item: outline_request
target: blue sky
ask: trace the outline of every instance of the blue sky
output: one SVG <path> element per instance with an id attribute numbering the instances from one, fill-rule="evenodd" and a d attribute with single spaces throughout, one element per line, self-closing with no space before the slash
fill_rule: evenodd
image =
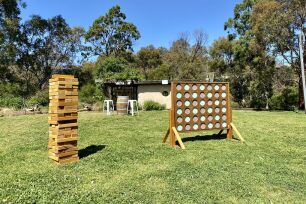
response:
<path id="1" fill-rule="evenodd" d="M 62 15 L 70 26 L 81 26 L 87 29 L 96 18 L 106 13 L 108 9 L 115 5 L 120 5 L 122 10 L 127 16 L 127 21 L 134 23 L 140 31 L 142 38 L 135 42 L 134 50 L 136 51 L 140 48 L 152 44 L 158 47 L 160 46 L 169 47 L 172 41 L 178 38 L 179 34 L 185 32 L 191 33 L 197 29 L 202 29 L 209 35 L 209 44 L 221 36 L 225 36 L 224 23 L 228 18 L 233 16 L 233 10 L 235 5 L 242 0 L 147 0 L 149 1 L 141 0 L 25 0 L 27 7 L 22 10 L 22 17 L 25 21 L 33 14 L 37 14 L 47 18 L 57 15 Z"/>

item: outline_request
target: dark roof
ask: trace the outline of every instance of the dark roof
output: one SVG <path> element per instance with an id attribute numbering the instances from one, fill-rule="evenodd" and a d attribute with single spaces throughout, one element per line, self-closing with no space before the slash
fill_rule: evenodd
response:
<path id="1" fill-rule="evenodd" d="M 171 81 L 169 80 L 147 80 L 145 81 L 141 81 L 137 82 L 137 84 L 144 85 L 159 84 L 165 84 L 163 85 L 171 84 Z"/>
<path id="2" fill-rule="evenodd" d="M 137 85 L 148 85 L 161 84 L 168 85 L 166 84 L 171 84 L 171 81 L 169 80 L 151 80 L 139 81 L 133 80 L 117 81 L 108 81 L 104 82 L 104 81 L 100 79 L 96 79 L 95 81 L 96 83 L 100 83 L 112 85 L 134 85 L 132 84 Z"/>

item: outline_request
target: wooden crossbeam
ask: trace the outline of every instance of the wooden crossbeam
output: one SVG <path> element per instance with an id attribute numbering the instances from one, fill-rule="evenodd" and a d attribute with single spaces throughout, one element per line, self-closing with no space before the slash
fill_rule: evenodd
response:
<path id="1" fill-rule="evenodd" d="M 219 131 L 217 135 L 220 136 L 222 134 L 223 130 L 223 129 Z"/>
<path id="2" fill-rule="evenodd" d="M 240 133 L 236 127 L 233 123 L 230 123 L 231 126 L 234 131 L 237 135 L 241 141 L 241 142 L 245 142 L 244 138 L 242 137 Z"/>
<path id="3" fill-rule="evenodd" d="M 173 128 L 172 126 L 172 129 L 175 135 L 177 140 L 178 140 L 178 144 L 179 143 L 181 148 L 184 149 L 185 149 L 185 147 L 182 141 L 180 136 L 179 135 L 179 134 L 174 126 Z"/>
<path id="4" fill-rule="evenodd" d="M 170 128 L 168 128 L 167 132 L 163 139 L 162 143 L 165 143 L 166 142 L 168 137 L 169 137 L 170 132 Z"/>

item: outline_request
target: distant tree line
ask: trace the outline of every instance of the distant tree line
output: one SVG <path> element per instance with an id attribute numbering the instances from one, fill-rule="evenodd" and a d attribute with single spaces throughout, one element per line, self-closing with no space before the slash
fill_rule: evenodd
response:
<path id="1" fill-rule="evenodd" d="M 305 0 L 245 0 L 235 6 L 233 18 L 229 18 L 224 27 L 229 35 L 216 40 L 211 46 L 207 46 L 208 36 L 203 30 L 196 30 L 191 33 L 181 33 L 178 38 L 173 40 L 169 48 L 150 45 L 143 47 L 135 53 L 133 49 L 133 43 L 141 37 L 140 33 L 134 24 L 126 21 L 126 16 L 118 5 L 110 8 L 108 12 L 95 20 L 87 31 L 81 27 L 70 27 L 61 15 L 46 19 L 34 14 L 30 19 L 22 22 L 20 16 L 21 11 L 27 5 L 21 0 L 2 0 L 0 4 L 0 106 L 10 103 L 6 101 L 14 98 L 14 103 L 20 98 L 24 98 L 33 103 L 47 104 L 47 90 L 48 80 L 52 73 L 67 73 L 76 75 L 79 79 L 81 88 L 80 97 L 85 101 L 92 103 L 103 98 L 99 89 L 95 84 L 95 78 L 105 81 L 114 80 L 159 80 L 163 79 L 176 80 L 205 80 L 209 72 L 214 72 L 216 80 L 228 80 L 231 84 L 232 101 L 241 107 L 284 109 L 301 108 L 304 104 L 302 89 L 301 72 L 299 62 L 298 40 L 297 36 L 299 32 L 305 32 L 305 25 L 306 15 Z"/>

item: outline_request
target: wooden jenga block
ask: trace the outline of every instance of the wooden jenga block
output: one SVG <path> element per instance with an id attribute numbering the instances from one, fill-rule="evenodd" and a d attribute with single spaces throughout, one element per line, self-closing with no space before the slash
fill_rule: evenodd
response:
<path id="1" fill-rule="evenodd" d="M 74 76 L 68 75 L 61 75 L 55 74 L 49 81 L 49 114 L 48 118 L 49 128 L 48 154 L 50 159 L 54 161 L 59 164 L 71 163 L 79 160 L 78 153 L 77 143 L 78 137 L 77 113 L 78 101 L 78 80 Z"/>

